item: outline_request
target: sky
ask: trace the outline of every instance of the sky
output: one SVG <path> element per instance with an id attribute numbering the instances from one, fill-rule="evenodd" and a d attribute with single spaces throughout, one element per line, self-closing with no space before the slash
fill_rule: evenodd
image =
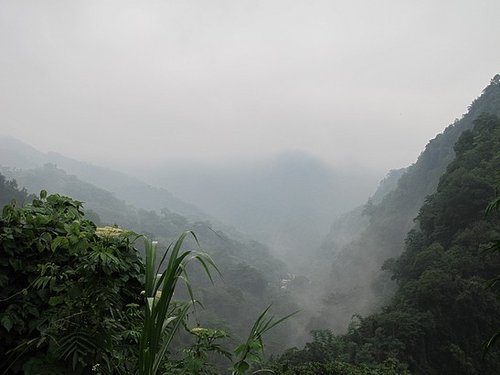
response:
<path id="1" fill-rule="evenodd" d="M 471 102 L 500 70 L 500 0 L 349 1 L 323 0 L 126 0 L 46 1 L 0 0 L 0 134 L 14 136 L 43 151 L 56 151 L 68 156 L 108 166 L 138 165 L 185 159 L 222 161 L 264 157 L 288 150 L 303 150 L 334 165 L 352 164 L 382 171 L 405 166 L 415 161 L 427 142 L 465 112 Z"/>

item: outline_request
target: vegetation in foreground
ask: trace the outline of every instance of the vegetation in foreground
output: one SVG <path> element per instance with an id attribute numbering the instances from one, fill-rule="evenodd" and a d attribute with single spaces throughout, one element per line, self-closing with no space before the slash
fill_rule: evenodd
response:
<path id="1" fill-rule="evenodd" d="M 86 374 L 90 373 L 113 374 L 197 374 L 218 372 L 210 360 L 210 353 L 219 353 L 235 360 L 231 372 L 236 375 L 244 373 L 260 363 L 263 350 L 262 335 L 288 317 L 276 320 L 267 315 L 267 308 L 257 319 L 246 341 L 237 347 L 233 354 L 223 348 L 217 341 L 227 336 L 223 331 L 195 326 L 189 317 L 196 302 L 187 273 L 188 263 L 197 261 L 211 278 L 211 271 L 218 271 L 212 259 L 201 251 L 183 250 L 183 244 L 189 235 L 196 239 L 192 232 L 186 232 L 161 255 L 155 243 L 146 240 L 144 264 L 138 250 L 132 246 L 139 236 L 115 227 L 97 228 L 93 222 L 84 218 L 81 202 L 55 194 L 49 196 L 43 192 L 26 207 L 16 207 L 15 202 L 5 206 L 0 219 L 0 287 L 0 370 L 7 374 Z M 184 283 L 189 298 L 185 301 L 173 299 L 179 281 Z M 181 330 L 192 339 L 184 337 L 182 346 L 178 337 Z"/>
<path id="2" fill-rule="evenodd" d="M 298 309 L 290 290 L 281 288 L 281 281 L 289 272 L 283 263 L 273 257 L 264 245 L 214 228 L 207 222 L 193 222 L 160 206 L 158 211 L 148 211 L 130 206 L 119 200 L 111 193 L 82 181 L 51 164 L 39 169 L 15 172 L 15 177 L 19 185 L 28 187 L 29 191 L 51 190 L 85 202 L 85 217 L 100 227 L 117 225 L 145 235 L 149 238 L 158 241 L 158 253 L 163 254 L 168 244 L 176 241 L 178 234 L 191 228 L 201 240 L 204 249 L 214 260 L 224 278 L 213 277 L 213 285 L 201 267 L 193 266 L 190 271 L 191 282 L 196 286 L 196 299 L 206 308 L 197 310 L 197 317 L 202 327 L 216 327 L 225 331 L 229 335 L 223 339 L 231 348 L 246 339 L 248 328 L 252 326 L 255 318 L 268 306 L 272 303 L 274 312 L 281 317 Z M 288 346 L 293 332 L 289 328 L 290 322 L 285 322 L 268 333 L 266 341 L 266 352 L 271 353 L 280 351 L 283 346 Z M 229 366 L 230 362 L 221 357 L 219 367 L 224 369 Z M 187 246 L 198 247 L 191 240 L 187 238 Z M 31 199 L 24 199 L 17 202 L 27 202 Z M 142 241 L 138 242 L 142 251 Z"/>

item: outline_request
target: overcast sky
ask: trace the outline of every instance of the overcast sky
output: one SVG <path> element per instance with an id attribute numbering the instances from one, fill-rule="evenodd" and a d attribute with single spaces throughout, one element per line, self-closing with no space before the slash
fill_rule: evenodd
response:
<path id="1" fill-rule="evenodd" d="M 52 150 L 74 157 L 107 165 L 188 158 L 212 160 L 270 155 L 284 150 L 299 149 L 310 152 L 333 164 L 351 162 L 382 170 L 404 166 L 414 161 L 429 139 L 466 111 L 468 105 L 500 70 L 500 0 L 451 1 L 443 0 L 336 1 L 306 0 L 182 0 L 136 1 L 0 0 L 0 133 L 15 136 L 44 151 Z"/>

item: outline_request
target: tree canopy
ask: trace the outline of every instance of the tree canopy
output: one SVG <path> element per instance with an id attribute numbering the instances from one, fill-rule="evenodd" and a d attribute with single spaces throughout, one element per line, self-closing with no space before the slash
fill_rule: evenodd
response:
<path id="1" fill-rule="evenodd" d="M 343 374 L 334 366 L 346 362 L 358 368 L 368 367 L 373 371 L 381 371 L 380 365 L 392 361 L 398 374 L 408 369 L 413 374 L 431 375 L 446 374 L 496 374 L 500 368 L 500 351 L 495 347 L 483 358 L 484 344 L 500 325 L 500 303 L 495 290 L 486 288 L 489 281 L 497 276 L 500 265 L 500 254 L 488 250 L 492 241 L 500 236 L 500 218 L 498 214 L 486 216 L 484 211 L 495 197 L 495 187 L 500 169 L 500 118 L 485 113 L 476 120 L 474 128 L 463 133 L 455 145 L 456 157 L 440 180 L 436 193 L 428 196 L 417 218 L 417 228 L 408 234 L 404 251 L 400 257 L 387 261 L 384 266 L 392 275 L 399 288 L 391 302 L 375 314 L 354 319 L 347 333 L 339 336 L 327 332 L 316 332 L 313 341 L 301 350 L 293 350 L 283 355 L 277 363 L 277 372 L 284 374 Z M 307 368 L 309 372 L 300 372 Z"/>

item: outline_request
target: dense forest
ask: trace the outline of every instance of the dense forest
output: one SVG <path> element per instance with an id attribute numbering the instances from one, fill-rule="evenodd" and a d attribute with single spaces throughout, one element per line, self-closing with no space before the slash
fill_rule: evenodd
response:
<path id="1" fill-rule="evenodd" d="M 483 343 L 500 327 L 500 302 L 496 290 L 487 288 L 488 282 L 497 275 L 500 265 L 500 254 L 488 250 L 492 241 L 500 236 L 500 215 L 485 216 L 487 205 L 494 200 L 500 162 L 500 119 L 492 115 L 482 115 L 475 122 L 474 128 L 463 133 L 454 147 L 457 155 L 441 178 L 436 192 L 427 198 L 417 217 L 418 227 L 407 235 L 404 253 L 399 257 L 385 261 L 384 268 L 390 272 L 398 287 L 392 301 L 377 313 L 364 317 L 354 316 L 346 335 L 337 336 L 328 331 L 315 331 L 313 341 L 301 350 L 290 350 L 279 359 L 278 372 L 285 374 L 339 374 L 335 361 L 345 361 L 352 364 L 360 364 L 375 368 L 388 361 L 400 370 L 407 369 L 413 374 L 496 374 L 500 366 L 500 351 L 492 350 L 483 358 Z"/>
<path id="2" fill-rule="evenodd" d="M 378 375 L 497 374 L 500 370 L 500 351 L 497 344 L 485 350 L 485 344 L 500 328 L 500 295 L 495 279 L 500 273 L 500 255 L 491 245 L 500 238 L 500 213 L 490 203 L 497 198 L 500 182 L 500 75 L 496 75 L 464 116 L 431 141 L 413 166 L 391 171 L 368 202 L 337 219 L 320 247 L 302 250 L 310 262 L 308 277 L 297 275 L 267 247 L 160 188 L 154 188 L 138 180 L 54 155 L 48 157 L 17 143 L 18 152 L 3 150 L 10 164 L 2 164 L 0 179 L 0 205 L 4 207 L 0 221 L 0 369 L 7 374 L 41 374 L 134 373 L 141 366 L 145 352 L 140 349 L 149 309 L 159 303 L 162 294 L 143 297 L 148 287 L 148 255 L 155 246 L 135 233 L 158 242 L 158 258 L 173 259 L 174 249 L 189 248 L 199 265 L 179 263 L 179 285 L 172 303 L 166 325 L 168 347 L 155 370 L 175 374 L 225 373 L 229 367 L 235 375 L 266 367 L 277 374 Z M 280 317 L 303 310 L 275 326 L 268 314 L 260 315 L 272 303 L 272 313 Z M 181 247 L 177 237 L 191 229 L 197 237 L 186 236 Z M 286 349 L 302 343 L 307 330 L 312 332 L 303 348 Z M 266 353 L 275 353 L 265 363 L 260 359 L 265 342 Z"/>
<path id="3" fill-rule="evenodd" d="M 472 129 L 475 120 L 483 113 L 489 113 L 500 117 L 500 75 L 496 75 L 482 93 L 469 107 L 467 113 L 457 120 L 429 142 L 415 163 L 404 170 L 392 171 L 367 204 L 351 212 L 333 224 L 331 231 L 327 236 L 316 257 L 324 266 L 326 258 L 330 260 L 329 265 L 323 272 L 328 273 L 328 280 L 324 284 L 321 314 L 314 317 L 310 324 L 310 328 L 315 329 L 327 327 L 336 330 L 345 330 L 353 314 L 367 314 L 380 307 L 390 299 L 395 291 L 396 285 L 390 278 L 390 274 L 380 272 L 381 268 L 386 260 L 400 255 L 404 246 L 407 233 L 416 226 L 414 220 L 427 196 L 435 192 L 441 177 L 449 164 L 455 157 L 454 145 L 464 131 Z"/>

